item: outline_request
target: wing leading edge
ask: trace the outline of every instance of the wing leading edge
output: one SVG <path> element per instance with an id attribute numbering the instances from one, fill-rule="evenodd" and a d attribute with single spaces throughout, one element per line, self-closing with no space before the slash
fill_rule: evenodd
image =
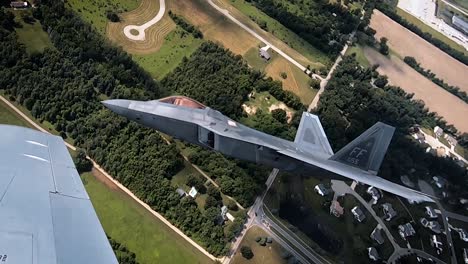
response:
<path id="1" fill-rule="evenodd" d="M 4 125 L 0 125 L 0 248 L 7 263 L 48 263 L 52 264 L 105 263 L 118 263 L 73 163 L 71 158 L 61 138 L 30 129 Z"/>

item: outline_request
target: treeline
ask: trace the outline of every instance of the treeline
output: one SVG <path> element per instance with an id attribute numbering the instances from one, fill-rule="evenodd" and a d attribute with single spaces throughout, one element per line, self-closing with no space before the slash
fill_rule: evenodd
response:
<path id="1" fill-rule="evenodd" d="M 113 250 L 117 258 L 119 264 L 138 264 L 137 260 L 136 259 L 136 254 L 127 249 L 124 245 L 109 237 L 108 238 L 108 239 Z"/>
<path id="2" fill-rule="evenodd" d="M 248 0 L 248 2 L 252 2 L 256 7 L 285 26 L 290 29 L 312 45 L 331 57 L 335 56 L 342 50 L 343 46 L 347 39 L 347 34 L 351 33 L 358 24 L 360 14 L 360 10 L 356 10 L 352 13 L 346 8 L 341 5 L 341 2 L 335 3 L 331 3 L 328 1 L 292 1 L 293 3 L 271 0 Z M 294 12 L 289 8 L 288 4 L 297 5 L 300 12 Z"/>
<path id="3" fill-rule="evenodd" d="M 105 41 L 87 24 L 83 23 L 79 17 L 65 7 L 62 1 L 43 0 L 39 8 L 34 10 L 35 19 L 39 19 L 52 40 L 54 47 L 39 54 L 28 55 L 22 45 L 18 43 L 10 15 L 2 9 L 0 15 L 1 26 L 0 33 L 0 85 L 10 99 L 15 100 L 28 108 L 34 117 L 51 123 L 62 136 L 73 138 L 77 146 L 83 149 L 112 175 L 140 198 L 189 236 L 196 240 L 210 252 L 216 255 L 223 255 L 227 250 L 226 245 L 232 234 L 224 231 L 212 214 L 207 214 L 201 211 L 193 200 L 189 198 L 180 199 L 170 181 L 171 177 L 183 167 L 183 161 L 174 145 L 167 145 L 155 131 L 138 126 L 104 109 L 100 103 L 102 97 L 144 100 L 158 98 L 166 94 L 152 78 L 132 61 L 126 53 Z"/>
<path id="4" fill-rule="evenodd" d="M 425 147 L 417 144 L 407 136 L 415 124 L 432 127 L 437 125 L 445 127 L 445 122 L 435 114 L 427 110 L 422 101 L 412 100 L 413 95 L 405 93 L 401 88 L 388 85 L 378 88 L 372 87 L 371 80 L 378 77 L 376 69 L 361 68 L 353 56 L 346 56 L 336 70 L 318 104 L 317 113 L 320 117 L 326 133 L 334 149 L 340 149 L 378 121 L 386 123 L 395 127 L 396 131 L 393 138 L 381 168 L 379 175 L 385 178 L 400 183 L 400 175 L 407 175 L 415 181 L 431 177 L 435 175 L 442 175 L 450 181 L 453 195 L 466 195 L 466 171 L 457 165 L 449 158 L 440 158 L 425 152 Z M 409 173 L 412 169 L 416 169 L 414 173 Z"/>
<path id="5" fill-rule="evenodd" d="M 195 99 L 206 105 L 211 107 L 234 119 L 239 118 L 242 114 L 242 105 L 248 98 L 248 94 L 254 90 L 259 91 L 267 91 L 293 109 L 303 109 L 304 107 L 297 96 L 288 91 L 284 91 L 280 82 L 274 81 L 270 78 L 265 78 L 265 75 L 258 71 L 252 71 L 247 65 L 240 55 L 235 55 L 230 51 L 219 46 L 211 42 L 204 42 L 198 50 L 194 52 L 190 58 L 184 58 L 180 65 L 161 82 L 163 86 L 182 94 Z"/>
<path id="6" fill-rule="evenodd" d="M 170 10 L 168 13 L 172 20 L 178 25 L 188 32 L 192 34 L 195 38 L 199 38 L 201 39 L 203 38 L 203 34 L 202 33 L 198 28 L 191 24 L 181 17 L 174 13 Z"/>
<path id="7" fill-rule="evenodd" d="M 463 100 L 466 103 L 468 103 L 468 95 L 465 91 L 461 91 L 459 87 L 452 86 L 444 82 L 444 80 L 437 78 L 437 77 L 431 70 L 427 70 L 420 66 L 420 65 L 416 60 L 415 58 L 410 56 L 406 56 L 405 58 L 404 56 L 404 62 L 417 71 L 429 79 L 434 83 L 440 86 L 452 94 Z"/>
<path id="8" fill-rule="evenodd" d="M 396 13 L 394 5 L 392 6 L 383 0 L 377 1 L 369 1 L 374 3 L 376 8 L 389 17 L 398 23 L 411 31 L 432 44 L 448 54 L 459 61 L 468 66 L 468 56 L 461 52 L 453 48 L 447 44 L 440 40 L 434 37 L 429 33 L 423 31 L 418 27 L 405 19 Z"/>

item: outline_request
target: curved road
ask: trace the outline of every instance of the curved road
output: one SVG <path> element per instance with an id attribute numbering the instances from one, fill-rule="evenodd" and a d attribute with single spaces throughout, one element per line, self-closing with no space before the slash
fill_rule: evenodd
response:
<path id="1" fill-rule="evenodd" d="M 156 16 L 149 21 L 140 26 L 136 25 L 127 25 L 124 29 L 124 34 L 125 34 L 127 38 L 138 41 L 144 41 L 145 39 L 145 30 L 160 21 L 163 17 L 165 13 L 166 8 L 165 4 L 165 0 L 159 0 L 160 6 L 160 8 Z M 134 35 L 130 32 L 133 30 L 137 30 L 138 31 L 138 35 Z"/>

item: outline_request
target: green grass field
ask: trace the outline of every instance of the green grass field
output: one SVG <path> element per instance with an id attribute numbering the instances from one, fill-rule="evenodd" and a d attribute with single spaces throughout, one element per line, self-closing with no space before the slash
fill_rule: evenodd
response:
<path id="1" fill-rule="evenodd" d="M 268 64 L 272 62 L 278 55 L 275 51 L 275 53 L 271 53 L 271 59 L 267 61 L 259 56 L 258 46 L 250 49 L 242 56 L 247 61 L 248 65 L 254 69 L 261 71 L 264 71 Z"/>
<path id="2" fill-rule="evenodd" d="M 25 45 L 27 53 L 41 53 L 45 48 L 49 48 L 54 47 L 50 40 L 46 32 L 42 28 L 41 24 L 37 19 L 33 24 L 29 24 L 24 22 L 21 16 L 22 14 L 26 13 L 32 16 L 30 10 L 12 10 L 16 17 L 16 22 L 22 26 L 15 28 L 19 42 Z"/>
<path id="3" fill-rule="evenodd" d="M 166 36 L 164 43 L 159 51 L 151 54 L 143 55 L 132 55 L 134 61 L 147 71 L 156 79 L 160 80 L 175 68 L 177 67 L 184 57 L 189 57 L 201 44 L 203 40 L 194 38 L 192 35 L 185 32 L 179 27 L 178 27 Z"/>
<path id="4" fill-rule="evenodd" d="M 136 253 L 138 262 L 143 264 L 148 263 L 213 263 L 206 257 L 163 223 L 157 219 L 125 194 L 117 190 L 113 190 L 97 179 L 90 173 L 86 173 L 82 175 L 83 182 L 106 233 L 113 238 L 122 242 L 131 251 Z"/>
<path id="5" fill-rule="evenodd" d="M 346 53 L 346 55 L 350 55 L 354 53 L 356 54 L 356 59 L 360 65 L 364 66 L 365 67 L 369 67 L 371 66 L 369 62 L 365 56 L 363 52 L 362 47 L 358 44 L 349 47 Z"/>
<path id="6" fill-rule="evenodd" d="M 17 113 L 12 110 L 2 101 L 0 101 L 0 124 L 7 124 L 11 125 L 22 126 L 32 128 L 32 126 L 21 118 Z"/>
<path id="7" fill-rule="evenodd" d="M 141 0 L 116 0 L 118 1 L 110 0 L 69 0 L 65 3 L 79 14 L 84 20 L 91 24 L 103 35 L 105 35 L 106 27 L 108 20 L 106 16 L 106 11 L 110 10 L 116 13 L 120 13 L 130 11 L 137 8 Z"/>
<path id="8" fill-rule="evenodd" d="M 396 8 L 397 14 L 404 18 L 411 23 L 415 25 L 420 29 L 425 32 L 429 33 L 434 37 L 442 41 L 451 47 L 465 54 L 468 54 L 468 51 L 463 48 L 463 47 L 452 40 L 446 36 L 427 25 L 417 18 L 403 10 L 399 8 Z"/>
<path id="9" fill-rule="evenodd" d="M 327 65 L 331 63 L 329 58 L 323 53 L 314 47 L 304 40 L 299 36 L 290 30 L 274 19 L 270 17 L 261 11 L 251 4 L 243 0 L 225 0 L 230 4 L 247 16 L 253 18 L 253 20 L 262 21 L 266 22 L 268 31 L 281 40 L 313 62 L 319 62 L 325 65 Z"/>

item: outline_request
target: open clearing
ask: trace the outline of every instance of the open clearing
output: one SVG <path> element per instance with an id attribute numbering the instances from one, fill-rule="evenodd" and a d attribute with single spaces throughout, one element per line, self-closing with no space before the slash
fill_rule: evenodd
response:
<path id="1" fill-rule="evenodd" d="M 30 10 L 12 10 L 16 17 L 16 22 L 22 26 L 15 28 L 19 42 L 25 45 L 27 53 L 39 53 L 43 52 L 45 48 L 52 48 L 53 46 L 46 32 L 43 31 L 41 23 L 37 20 L 31 24 L 25 23 L 21 17 L 22 14 L 26 13 L 32 16 Z"/>
<path id="2" fill-rule="evenodd" d="M 233 257 L 231 263 L 234 264 L 261 264 L 265 263 L 272 264 L 285 264 L 288 262 L 286 260 L 282 259 L 280 255 L 283 249 L 275 240 L 272 244 L 267 244 L 264 247 L 259 245 L 255 240 L 256 237 L 267 237 L 267 233 L 260 228 L 255 226 L 253 226 L 248 230 L 241 243 L 238 250 Z M 240 252 L 240 248 L 243 246 L 248 246 L 251 248 L 254 255 L 252 259 L 248 260 L 243 257 Z"/>
<path id="3" fill-rule="evenodd" d="M 458 86 L 462 90 L 468 92 L 468 79 L 466 76 L 468 73 L 468 67 L 450 56 L 410 31 L 400 25 L 379 11 L 375 9 L 371 21 L 370 26 L 377 31 L 376 38 L 386 37 L 389 39 L 388 44 L 390 48 L 401 56 L 412 56 L 420 63 L 423 68 L 430 70 L 450 85 Z"/>
<path id="4" fill-rule="evenodd" d="M 466 118 L 468 114 L 468 105 L 458 98 L 432 82 L 414 70 L 400 59 L 395 56 L 391 56 L 391 60 L 384 56 L 374 49 L 366 47 L 364 53 L 371 64 L 379 64 L 378 72 L 384 75 L 387 75 L 391 84 L 402 88 L 408 93 L 414 93 L 414 98 L 423 100 L 429 110 L 437 113 L 445 119 L 448 123 L 452 124 L 459 130 L 463 132 L 468 132 L 468 123 Z"/>
<path id="5" fill-rule="evenodd" d="M 124 28 L 129 25 L 142 25 L 153 19 L 160 9 L 159 1 L 146 0 L 142 0 L 139 6 L 135 9 L 125 13 L 119 14 L 121 21 L 116 23 L 108 22 L 106 32 L 109 39 L 117 45 L 122 46 L 123 49 L 132 54 L 148 54 L 159 50 L 163 44 L 165 37 L 177 26 L 170 18 L 167 13 L 167 8 L 162 18 L 156 24 L 151 26 L 145 30 L 145 40 L 132 40 L 127 37 L 124 32 Z"/>
<path id="6" fill-rule="evenodd" d="M 283 82 L 283 89 L 290 91 L 299 96 L 301 102 L 305 105 L 309 105 L 312 101 L 318 91 L 311 88 L 308 84 L 310 77 L 301 71 L 296 67 L 287 62 L 283 57 L 279 56 L 269 63 L 265 70 L 266 73 L 274 79 Z M 287 74 L 287 78 L 283 79 L 281 76 L 282 71 Z"/>
<path id="7" fill-rule="evenodd" d="M 0 101 L 0 124 L 6 124 L 20 126 L 27 127 L 31 128 L 31 126 L 25 121 L 15 112 L 2 101 Z"/>
<path id="8" fill-rule="evenodd" d="M 102 225 L 107 234 L 118 241 L 122 242 L 129 250 L 136 253 L 138 262 L 143 264 L 148 263 L 212 263 L 210 259 L 206 258 L 203 254 L 189 244 L 164 224 L 149 213 L 142 207 L 120 191 L 109 188 L 110 182 L 104 183 L 101 181 L 105 177 L 99 177 L 99 181 L 94 175 L 98 172 L 93 171 L 93 174 L 89 173 L 82 174 L 82 178 L 86 189 L 91 199 Z"/>

